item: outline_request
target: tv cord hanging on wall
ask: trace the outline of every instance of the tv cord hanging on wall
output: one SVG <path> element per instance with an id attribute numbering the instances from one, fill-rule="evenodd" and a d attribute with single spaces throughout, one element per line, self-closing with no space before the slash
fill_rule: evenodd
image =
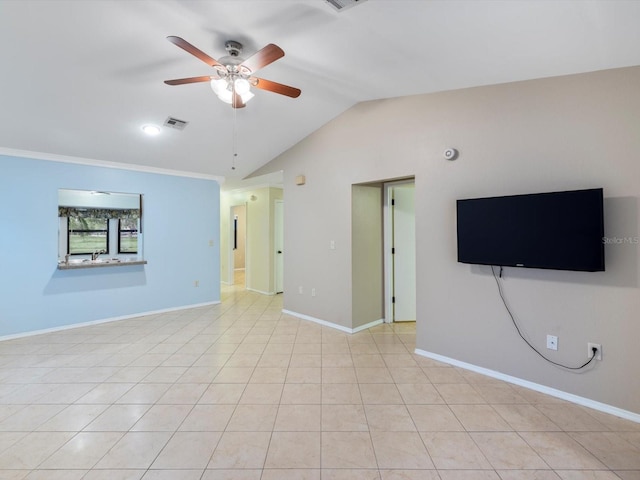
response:
<path id="1" fill-rule="evenodd" d="M 515 318 L 506 302 L 500 281 L 496 275 L 493 264 L 491 268 L 493 276 L 496 282 L 499 294 L 503 304 L 517 332 L 524 342 L 535 352 L 546 361 L 554 365 L 570 370 L 581 370 L 590 364 L 596 357 L 597 350 L 594 346 L 592 354 L 588 361 L 581 365 L 576 367 L 568 366 L 554 361 L 548 358 L 544 355 L 533 345 L 528 341 L 522 333 L 515 319 Z M 502 276 L 502 267 L 500 267 L 500 279 Z"/>

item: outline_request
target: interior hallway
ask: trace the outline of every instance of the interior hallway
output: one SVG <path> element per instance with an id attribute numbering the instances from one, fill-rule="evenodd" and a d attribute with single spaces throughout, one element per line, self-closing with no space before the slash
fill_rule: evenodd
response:
<path id="1" fill-rule="evenodd" d="M 265 296 L 224 285 L 221 304 L 0 342 L 0 479 L 131 480 L 269 480 L 530 479 L 640 479 L 640 425 L 414 355 L 415 324 L 384 325 L 352 335 L 281 314 L 283 296 Z"/>

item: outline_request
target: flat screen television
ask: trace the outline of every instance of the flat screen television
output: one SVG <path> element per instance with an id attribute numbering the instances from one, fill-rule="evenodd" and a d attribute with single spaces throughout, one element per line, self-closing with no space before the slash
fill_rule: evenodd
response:
<path id="1" fill-rule="evenodd" d="M 458 262 L 473 264 L 581 271 L 604 271 L 604 248 L 603 189 L 594 189 L 457 200 L 457 244 Z"/>

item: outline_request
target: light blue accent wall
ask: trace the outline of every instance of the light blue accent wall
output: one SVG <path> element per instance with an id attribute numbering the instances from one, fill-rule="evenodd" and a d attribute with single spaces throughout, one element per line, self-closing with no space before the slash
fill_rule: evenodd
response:
<path id="1" fill-rule="evenodd" d="M 75 324 L 179 307 L 220 301 L 219 217 L 220 211 L 219 183 L 209 180 L 0 155 L 0 337 Z M 59 188 L 137 193 L 143 194 L 144 257 L 148 265 L 108 267 L 74 270 L 58 270 L 58 228 L 57 203 Z M 199 287 L 194 287 L 194 280 L 199 280 Z"/>

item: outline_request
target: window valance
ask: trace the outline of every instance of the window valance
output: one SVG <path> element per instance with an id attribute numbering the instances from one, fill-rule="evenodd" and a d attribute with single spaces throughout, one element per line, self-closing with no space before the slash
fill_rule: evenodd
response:
<path id="1" fill-rule="evenodd" d="M 140 219 L 140 209 L 115 209 L 93 208 L 84 208 L 74 207 L 58 206 L 58 217 L 90 218 L 111 219 L 111 218 L 118 219 Z"/>

